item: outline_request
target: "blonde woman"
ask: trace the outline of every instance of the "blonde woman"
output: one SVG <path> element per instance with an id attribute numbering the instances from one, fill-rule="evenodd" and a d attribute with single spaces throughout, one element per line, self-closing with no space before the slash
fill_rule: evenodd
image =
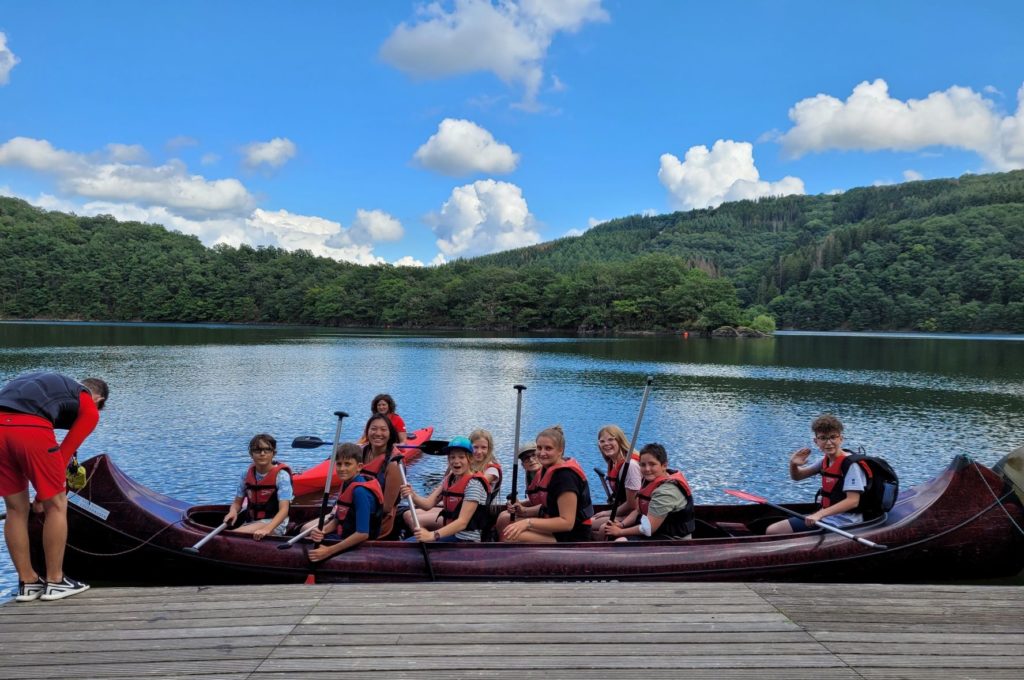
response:
<path id="1" fill-rule="evenodd" d="M 610 423 L 599 430 L 597 438 L 598 449 L 605 461 L 607 467 L 606 480 L 612 495 L 608 502 L 614 503 L 618 497 L 616 492 L 622 467 L 626 459 L 626 454 L 629 449 L 629 444 L 623 431 L 619 426 Z M 635 509 L 637 504 L 637 494 L 644 484 L 639 463 L 639 455 L 635 451 L 630 457 L 625 482 L 625 498 L 616 511 L 616 517 L 624 517 Z M 602 511 L 593 517 L 592 531 L 595 540 L 604 540 L 604 528 L 610 517 L 610 511 Z"/>

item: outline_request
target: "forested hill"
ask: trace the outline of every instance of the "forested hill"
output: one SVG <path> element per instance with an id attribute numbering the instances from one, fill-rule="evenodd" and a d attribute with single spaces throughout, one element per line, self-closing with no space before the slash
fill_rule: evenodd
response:
<path id="1" fill-rule="evenodd" d="M 433 268 L 364 267 L 274 248 L 205 247 L 196 239 L 151 225 L 43 211 L 17 199 L 0 198 L 0 317 L 108 320 L 265 322 L 371 326 L 592 330 L 710 329 L 726 323 L 770 327 L 769 313 L 780 326 L 807 329 L 897 329 L 1024 332 L 1024 171 L 851 190 L 839 195 L 797 196 L 725 204 L 715 209 L 613 220 L 576 237 Z"/>
<path id="2" fill-rule="evenodd" d="M 681 258 L 689 265 L 734 282 L 741 307 L 767 308 L 781 327 L 808 329 L 995 331 L 1024 332 L 1024 171 L 854 189 L 837 195 L 795 196 L 723 204 L 717 208 L 648 217 L 633 216 L 604 223 L 579 236 L 479 258 L 474 263 L 498 266 L 544 266 L 557 271 L 570 271 L 591 261 L 627 261 L 652 252 Z"/>

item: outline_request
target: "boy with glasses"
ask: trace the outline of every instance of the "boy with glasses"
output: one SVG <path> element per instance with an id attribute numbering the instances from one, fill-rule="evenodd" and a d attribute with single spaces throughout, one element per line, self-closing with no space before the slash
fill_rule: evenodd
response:
<path id="1" fill-rule="evenodd" d="M 821 509 L 807 516 L 806 522 L 799 518 L 792 518 L 774 523 L 767 528 L 766 534 L 782 534 L 812 530 L 818 521 L 823 521 L 835 527 L 840 527 L 863 522 L 863 515 L 857 511 L 861 494 L 867 486 L 867 479 L 862 467 L 845 461 L 850 454 L 842 449 L 844 427 L 840 420 L 834 416 L 827 414 L 814 419 L 811 426 L 816 446 L 824 455 L 823 459 L 808 466 L 807 461 L 811 451 L 807 446 L 795 451 L 790 458 L 789 468 L 791 479 L 798 481 L 820 474 L 822 478 L 821 487 L 816 498 L 820 498 Z"/>
<path id="2" fill-rule="evenodd" d="M 275 460 L 276 440 L 273 436 L 264 433 L 255 435 L 249 443 L 249 453 L 253 462 L 240 482 L 236 496 L 223 521 L 230 526 L 241 516 L 245 523 L 234 531 L 252 534 L 255 540 L 260 540 L 268 535 L 283 536 L 287 528 L 290 503 L 294 496 L 291 480 L 291 471 L 288 466 Z M 242 508 L 243 499 L 247 504 L 246 509 Z"/>

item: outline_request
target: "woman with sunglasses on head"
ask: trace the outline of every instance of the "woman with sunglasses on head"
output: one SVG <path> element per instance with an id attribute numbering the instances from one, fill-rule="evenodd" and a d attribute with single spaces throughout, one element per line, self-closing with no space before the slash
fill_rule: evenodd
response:
<path id="1" fill-rule="evenodd" d="M 614 503 L 620 496 L 616 493 L 622 468 L 626 463 L 630 445 L 622 429 L 616 425 L 607 425 L 599 430 L 597 440 L 598 448 L 607 465 L 606 481 L 611 493 L 610 503 Z M 640 468 L 640 455 L 634 451 L 628 458 L 625 482 L 625 495 L 616 512 L 616 517 L 624 517 L 636 508 L 638 491 L 644 486 Z M 598 513 L 593 517 L 592 532 L 595 540 L 605 539 L 604 527 L 611 517 L 610 509 Z"/>
<path id="2" fill-rule="evenodd" d="M 801 518 L 793 518 L 776 522 L 768 526 L 766 534 L 782 534 L 813 530 L 817 521 L 823 521 L 835 527 L 841 527 L 864 522 L 863 514 L 857 511 L 862 493 L 867 486 L 867 478 L 862 467 L 847 460 L 849 454 L 842 449 L 844 424 L 834 416 L 827 414 L 815 419 L 811 425 L 815 443 L 824 456 L 821 460 L 808 465 L 807 461 L 811 452 L 809 447 L 800 448 L 791 455 L 789 466 L 790 477 L 796 481 L 821 474 L 822 480 L 819 492 L 821 509 L 807 516 L 806 522 Z"/>

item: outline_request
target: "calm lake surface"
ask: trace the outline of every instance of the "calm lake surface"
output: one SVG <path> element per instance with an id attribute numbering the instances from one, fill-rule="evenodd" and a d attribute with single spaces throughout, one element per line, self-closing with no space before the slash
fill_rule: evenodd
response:
<path id="1" fill-rule="evenodd" d="M 600 426 L 615 422 L 631 435 L 647 375 L 655 377 L 639 440 L 664 442 L 674 464 L 685 472 L 700 503 L 730 503 L 723 488 L 742 488 L 781 501 L 810 500 L 818 486 L 811 479 L 798 484 L 788 479 L 787 464 L 791 450 L 812 444 L 808 423 L 821 412 L 832 411 L 847 424 L 847 445 L 887 458 L 896 467 L 905 486 L 933 477 L 958 453 L 969 454 L 988 466 L 1024 442 L 1024 337 L 825 334 L 783 334 L 764 340 L 718 340 L 671 337 L 617 338 L 488 337 L 454 334 L 271 327 L 0 322 L 0 381 L 32 370 L 52 370 L 83 378 L 94 374 L 108 380 L 112 393 L 97 430 L 82 446 L 81 459 L 106 451 L 132 477 L 167 494 L 198 503 L 229 502 L 248 463 L 247 442 L 254 433 L 268 431 L 279 439 L 279 457 L 302 470 L 321 460 L 327 450 L 292 450 L 287 445 L 296 435 L 334 436 L 334 410 L 347 411 L 342 440 L 358 438 L 376 393 L 390 392 L 410 429 L 435 425 L 435 438 L 449 438 L 482 426 L 493 432 L 501 462 L 511 463 L 515 422 L 515 383 L 524 383 L 522 440 L 530 440 L 542 428 L 559 422 L 567 433 L 568 451 L 589 470 L 602 463 L 594 442 Z M 410 467 L 410 481 L 421 490 L 441 479 L 444 459 L 424 456 Z M 9 595 L 17 580 L 5 548 L 0 548 L 0 596 Z M 595 499 L 604 500 L 596 474 L 590 473 Z"/>

